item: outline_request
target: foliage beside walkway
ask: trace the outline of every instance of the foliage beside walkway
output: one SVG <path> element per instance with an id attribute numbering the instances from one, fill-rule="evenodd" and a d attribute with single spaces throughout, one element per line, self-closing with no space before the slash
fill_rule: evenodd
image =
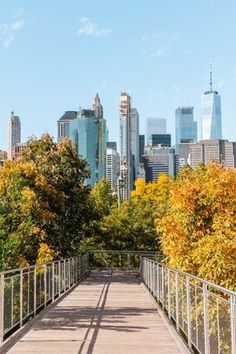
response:
<path id="1" fill-rule="evenodd" d="M 7 161 L 0 170 L 0 253 L 1 267 L 6 268 L 20 266 L 42 262 L 49 261 L 58 257 L 65 257 L 77 254 L 80 241 L 85 237 L 94 219 L 95 209 L 90 197 L 90 189 L 84 186 L 84 180 L 88 177 L 89 173 L 85 160 L 78 158 L 76 150 L 69 139 L 59 144 L 55 144 L 49 135 L 44 135 L 40 140 L 34 139 L 28 142 L 27 147 L 20 159 L 16 161 Z"/>
<path id="2" fill-rule="evenodd" d="M 158 233 L 161 233 L 161 243 L 168 262 L 172 266 L 229 288 L 236 289 L 236 170 L 225 167 L 221 165 L 213 163 L 207 166 L 201 165 L 197 169 L 185 168 L 176 180 L 171 187 L 168 202 L 168 207 L 165 213 L 161 218 L 157 218 L 156 222 Z"/>

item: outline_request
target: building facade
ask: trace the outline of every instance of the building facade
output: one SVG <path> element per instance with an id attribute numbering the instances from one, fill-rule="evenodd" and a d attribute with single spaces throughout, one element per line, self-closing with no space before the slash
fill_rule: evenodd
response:
<path id="1" fill-rule="evenodd" d="M 119 130 L 120 152 L 120 173 L 121 187 L 122 185 L 121 191 L 119 191 L 122 200 L 128 199 L 130 195 L 130 192 L 132 184 L 131 178 L 132 172 L 131 174 L 132 169 L 131 160 L 132 162 L 131 155 L 131 98 L 126 92 L 122 92 L 120 96 L 119 117 Z"/>
<path id="2" fill-rule="evenodd" d="M 235 168 L 236 166 L 236 143 L 227 141 L 227 140 L 216 139 L 214 140 L 203 140 L 199 142 L 190 144 L 190 164 L 193 168 L 197 167 L 199 163 L 204 163 L 206 164 L 212 162 L 221 163 L 228 167 Z"/>
<path id="3" fill-rule="evenodd" d="M 142 161 L 142 156 L 144 155 L 145 139 L 145 135 L 139 135 L 139 163 L 143 162 Z"/>
<path id="4" fill-rule="evenodd" d="M 145 151 L 145 155 L 142 157 L 145 171 L 146 182 L 151 182 L 157 180 L 160 174 L 167 174 L 170 176 L 174 177 L 178 174 L 179 168 L 179 157 L 175 153 L 175 149 L 167 147 L 154 147 L 148 146 Z"/>
<path id="5" fill-rule="evenodd" d="M 106 177 L 109 182 L 112 191 L 115 192 L 117 191 L 117 185 L 118 179 L 120 172 L 120 162 L 119 155 L 117 151 L 117 149 L 116 142 L 107 142 L 106 155 Z"/>
<path id="6" fill-rule="evenodd" d="M 197 123 L 194 119 L 194 108 L 192 107 L 180 107 L 176 109 L 175 114 L 175 139 L 176 149 L 180 143 L 190 141 L 197 141 Z"/>
<path id="7" fill-rule="evenodd" d="M 21 124 L 19 116 L 14 115 L 14 112 L 12 111 L 8 121 L 8 159 L 12 159 L 12 150 L 15 145 L 21 142 Z"/>
<path id="8" fill-rule="evenodd" d="M 2 150 L 0 150 L 0 166 L 3 166 L 4 162 L 7 158 L 7 152 Z"/>
<path id="9" fill-rule="evenodd" d="M 139 158 L 139 116 L 138 112 L 136 108 L 131 108 L 130 125 L 130 136 L 131 142 L 130 141 L 131 152 L 131 157 L 132 155 L 131 162 L 132 173 L 131 178 L 131 183 L 134 182 L 137 177 L 138 172 Z"/>
<path id="10" fill-rule="evenodd" d="M 22 152 L 26 149 L 27 145 L 26 143 L 20 143 L 16 144 L 16 145 L 12 147 L 12 160 L 17 160 L 20 156 Z"/>
<path id="11" fill-rule="evenodd" d="M 151 145 L 154 146 L 160 145 L 164 147 L 171 147 L 171 134 L 152 134 L 151 137 Z"/>
<path id="12" fill-rule="evenodd" d="M 236 142 L 230 142 L 226 140 L 225 141 L 225 156 L 224 165 L 227 167 L 231 167 L 236 168 Z"/>
<path id="13" fill-rule="evenodd" d="M 61 116 L 57 122 L 57 128 L 58 132 L 57 137 L 57 141 L 58 143 L 64 140 L 65 138 L 70 136 L 70 126 L 72 121 L 77 118 L 78 112 L 76 111 L 67 111 L 63 114 L 62 118 Z"/>
<path id="14" fill-rule="evenodd" d="M 148 118 L 147 119 L 147 129 L 146 127 L 147 133 L 146 132 L 147 138 L 147 143 L 150 144 L 151 144 L 151 136 L 154 134 L 166 134 L 166 119 L 164 118 L 150 117 Z"/>

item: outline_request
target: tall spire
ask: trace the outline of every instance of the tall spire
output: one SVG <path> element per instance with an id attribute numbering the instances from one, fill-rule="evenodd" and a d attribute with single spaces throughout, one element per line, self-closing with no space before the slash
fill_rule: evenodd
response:
<path id="1" fill-rule="evenodd" d="M 103 106 L 101 104 L 100 99 L 98 93 L 97 93 L 94 100 L 93 109 L 95 113 L 95 117 L 99 119 L 102 119 L 103 117 Z"/>
<path id="2" fill-rule="evenodd" d="M 212 64 L 210 61 L 210 68 L 209 72 L 210 76 L 210 92 L 212 92 L 212 85 L 213 87 L 212 78 Z"/>

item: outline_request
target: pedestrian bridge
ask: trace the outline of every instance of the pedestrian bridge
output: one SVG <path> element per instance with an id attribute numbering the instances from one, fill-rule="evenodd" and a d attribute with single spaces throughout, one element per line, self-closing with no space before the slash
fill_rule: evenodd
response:
<path id="1" fill-rule="evenodd" d="M 194 352 L 199 353 L 226 354 L 235 354 L 236 329 L 235 306 L 236 293 L 167 267 L 158 261 L 157 255 L 131 252 L 112 252 L 90 254 L 90 263 L 87 255 L 59 261 L 44 265 L 1 272 L 1 336 L 2 340 L 1 353 L 63 353 L 94 354 L 144 353 L 173 354 Z"/>

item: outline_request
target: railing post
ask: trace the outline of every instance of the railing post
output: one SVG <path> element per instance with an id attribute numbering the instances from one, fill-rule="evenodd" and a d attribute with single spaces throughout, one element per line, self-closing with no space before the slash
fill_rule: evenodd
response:
<path id="1" fill-rule="evenodd" d="M 45 263 L 44 268 L 44 307 L 46 307 L 47 301 L 47 266 Z"/>
<path id="2" fill-rule="evenodd" d="M 204 336 L 205 350 L 204 354 L 208 354 L 210 353 L 209 336 L 209 326 L 208 309 L 208 299 L 207 288 L 207 284 L 205 283 L 203 283 L 203 304 L 204 322 Z"/>
<path id="3" fill-rule="evenodd" d="M 150 260 L 148 260 L 148 287 L 150 291 Z"/>
<path id="4" fill-rule="evenodd" d="M 161 301 L 162 299 L 162 305 L 164 309 L 164 304 L 165 306 L 164 301 L 165 301 L 164 296 L 165 298 L 164 289 L 164 268 L 162 264 L 161 268 L 161 272 L 162 276 L 161 281 L 162 293 L 162 297 Z"/>
<path id="5" fill-rule="evenodd" d="M 69 289 L 71 285 L 71 260 L 69 257 L 68 262 L 68 279 Z"/>
<path id="6" fill-rule="evenodd" d="M 159 266 L 160 265 L 156 264 L 156 270 L 157 284 L 157 289 L 156 294 L 157 292 L 157 298 L 159 302 L 160 300 L 160 288 L 159 284 L 160 286 L 159 281 Z"/>
<path id="7" fill-rule="evenodd" d="M 175 292 L 176 310 L 176 326 L 178 333 L 179 331 L 179 296 L 178 292 L 179 288 L 178 289 L 179 279 L 179 275 L 177 271 L 175 274 L 175 279 L 176 283 Z"/>
<path id="8" fill-rule="evenodd" d="M 156 297 L 157 288 L 156 275 L 156 264 L 154 261 L 153 266 L 153 276 L 154 288 L 153 292 L 154 294 L 155 299 Z"/>
<path id="9" fill-rule="evenodd" d="M 55 266 L 53 261 L 52 263 L 52 302 L 54 301 L 55 293 Z"/>
<path id="10" fill-rule="evenodd" d="M 168 268 L 167 273 L 167 278 L 168 294 L 168 316 L 170 320 L 171 317 L 171 301 L 170 286 L 170 271 Z"/>
<path id="11" fill-rule="evenodd" d="M 22 327 L 23 319 L 23 271 L 21 268 L 20 273 L 20 298 L 19 296 L 20 300 L 20 327 Z"/>
<path id="12" fill-rule="evenodd" d="M 59 259 L 58 268 L 58 296 L 60 296 L 61 292 L 61 262 Z"/>
<path id="13" fill-rule="evenodd" d="M 0 280 L 0 343 L 2 343 L 4 339 L 4 288 L 5 286 L 4 273 L 1 273 Z"/>
<path id="14" fill-rule="evenodd" d="M 37 268 L 35 265 L 34 270 L 34 315 L 36 315 L 37 305 L 37 291 L 36 293 L 37 289 L 36 287 L 37 285 Z"/>
<path id="15" fill-rule="evenodd" d="M 235 296 L 231 295 L 230 298 L 230 306 L 231 324 L 231 340 L 232 346 L 231 350 L 232 354 L 236 354 L 236 301 Z"/>
<path id="16" fill-rule="evenodd" d="M 192 345 L 191 334 L 191 304 L 190 289 L 189 278 L 190 277 L 186 276 L 186 286 L 187 304 L 187 323 L 188 341 L 188 345 L 190 349 Z"/>
<path id="17" fill-rule="evenodd" d="M 150 274 L 150 292 L 152 293 L 153 289 L 152 286 L 153 288 L 152 279 L 153 281 L 152 276 L 152 261 L 149 262 Z"/>
<path id="18" fill-rule="evenodd" d="M 66 290 L 66 263 L 65 262 L 67 261 L 64 260 L 64 265 L 63 263 L 64 269 L 64 293 Z"/>

